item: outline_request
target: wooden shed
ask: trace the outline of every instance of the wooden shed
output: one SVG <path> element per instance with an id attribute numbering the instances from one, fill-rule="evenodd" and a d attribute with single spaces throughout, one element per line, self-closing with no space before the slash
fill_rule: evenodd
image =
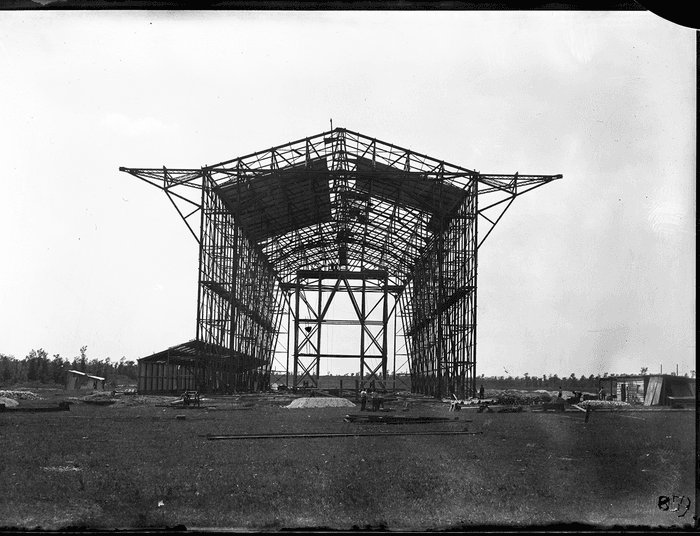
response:
<path id="1" fill-rule="evenodd" d="M 695 379 L 672 375 L 657 374 L 659 375 L 603 377 L 598 384 L 618 401 L 647 406 L 682 404 L 695 404 L 696 396 L 696 388 Z"/>
<path id="2" fill-rule="evenodd" d="M 686 404 L 690 403 L 694 404 L 696 399 L 696 390 L 695 379 L 671 375 L 656 375 L 649 377 L 644 402 L 644 406 L 667 405 L 671 405 L 675 403 Z"/>
<path id="3" fill-rule="evenodd" d="M 71 390 L 86 389 L 101 390 L 105 390 L 105 378 L 95 376 L 82 372 L 73 370 L 69 370 L 67 373 L 66 389 Z"/>

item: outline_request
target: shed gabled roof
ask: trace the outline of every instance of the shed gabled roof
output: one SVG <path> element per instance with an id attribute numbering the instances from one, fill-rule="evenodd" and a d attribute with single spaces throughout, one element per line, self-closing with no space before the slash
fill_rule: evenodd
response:
<path id="1" fill-rule="evenodd" d="M 95 379 L 99 381 L 103 381 L 106 379 L 104 378 L 88 374 L 84 372 L 73 370 L 69 370 L 68 373 L 86 377 L 88 378 Z"/>
<path id="2" fill-rule="evenodd" d="M 212 361 L 230 360 L 230 365 L 239 371 L 252 370 L 266 365 L 266 361 L 238 352 L 233 352 L 229 349 L 203 342 L 195 339 L 168 348 L 139 359 L 139 362 L 175 365 L 193 366 L 201 362 L 201 359 Z"/>

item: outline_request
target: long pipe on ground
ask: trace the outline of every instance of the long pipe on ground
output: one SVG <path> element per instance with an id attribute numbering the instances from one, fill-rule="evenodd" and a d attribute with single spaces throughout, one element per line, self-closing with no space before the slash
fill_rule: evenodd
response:
<path id="1" fill-rule="evenodd" d="M 481 434 L 484 432 L 450 431 L 427 431 L 423 432 L 409 432 L 373 433 L 367 432 L 345 433 L 309 433 L 287 434 L 238 435 L 209 435 L 203 436 L 210 440 L 249 439 L 281 439 L 304 438 L 331 438 L 340 437 L 397 436 L 432 435 L 472 435 Z"/>

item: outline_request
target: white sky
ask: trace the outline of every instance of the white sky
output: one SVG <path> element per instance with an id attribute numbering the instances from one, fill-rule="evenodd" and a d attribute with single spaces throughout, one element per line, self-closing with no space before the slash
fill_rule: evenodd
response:
<path id="1" fill-rule="evenodd" d="M 646 12 L 193 12 L 138 11 L 4 12 L 0 12 L 0 353 L 22 358 L 33 348 L 72 358 L 87 344 L 89 358 L 136 359 L 195 337 L 198 246 L 165 195 L 134 177 L 118 171 L 118 167 L 200 167 L 324 132 L 333 124 L 484 173 L 563 174 L 565 178 L 517 199 L 480 250 L 477 373 L 486 375 L 636 373 L 645 365 L 651 372 L 695 369 L 695 203 L 696 33 Z M 332 372 L 357 371 L 357 363 L 346 363 L 347 371 L 332 363 Z"/>

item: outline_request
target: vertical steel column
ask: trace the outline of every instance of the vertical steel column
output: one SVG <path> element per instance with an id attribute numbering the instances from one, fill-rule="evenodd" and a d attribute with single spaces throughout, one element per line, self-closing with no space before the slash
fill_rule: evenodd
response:
<path id="1" fill-rule="evenodd" d="M 444 249 L 444 235 L 445 231 L 443 218 L 441 216 L 439 233 L 437 237 L 437 261 L 438 279 L 437 288 L 433 291 L 436 296 L 437 306 L 437 318 L 436 379 L 437 383 L 435 396 L 440 397 L 445 396 L 445 372 L 447 356 L 443 354 L 445 348 L 443 322 L 443 313 L 445 308 L 444 267 L 445 258 Z M 439 206 L 442 206 L 442 197 L 440 196 Z"/>
<path id="2" fill-rule="evenodd" d="M 366 302 L 366 282 L 363 278 L 362 283 L 361 307 L 358 316 L 361 330 L 360 339 L 360 379 L 362 382 L 365 378 L 365 368 L 369 368 L 366 363 L 366 355 L 365 334 L 366 324 L 365 320 Z"/>
<path id="3" fill-rule="evenodd" d="M 234 220 L 231 230 L 230 225 L 228 229 L 232 231 L 233 235 L 228 237 L 230 252 L 230 256 L 231 284 L 229 291 L 230 301 L 229 300 L 231 324 L 228 343 L 228 391 L 232 390 L 236 392 L 240 391 L 241 387 L 240 382 L 240 352 L 236 352 L 236 338 L 237 310 L 233 305 L 239 293 L 238 288 L 238 273 L 240 264 L 239 257 L 239 232 Z"/>
<path id="4" fill-rule="evenodd" d="M 387 365 L 388 367 L 388 316 L 389 312 L 388 305 L 388 276 L 386 273 L 381 281 L 383 286 L 382 297 L 383 301 L 382 324 L 382 352 L 383 374 L 383 379 L 386 380 L 388 375 Z M 394 373 L 395 371 L 395 358 L 394 360 Z M 394 381 L 395 379 L 395 373 L 394 375 Z"/>
<path id="5" fill-rule="evenodd" d="M 289 368 L 290 346 L 290 339 L 291 335 L 290 331 L 291 327 L 291 315 L 287 314 L 287 347 L 286 356 L 285 383 L 288 388 L 289 386 Z M 294 381 L 296 378 L 296 357 L 294 367 L 295 367 L 294 374 Z M 295 328 L 295 335 L 297 332 Z M 296 349 L 296 342 L 295 347 Z"/>
<path id="6" fill-rule="evenodd" d="M 298 380 L 298 374 L 299 352 L 299 327 L 300 329 L 299 320 L 300 309 L 301 279 L 297 274 L 296 283 L 295 302 L 294 325 L 294 353 L 293 390 L 296 391 Z"/>
<path id="7" fill-rule="evenodd" d="M 196 340 L 204 340 L 204 336 L 202 328 L 202 312 L 204 296 L 203 295 L 203 257 L 205 226 L 205 204 L 207 192 L 204 178 L 202 176 L 200 223 L 199 251 L 198 270 L 198 286 L 197 309 L 196 336 Z"/>
<path id="8" fill-rule="evenodd" d="M 393 342 L 392 341 L 393 349 L 393 374 L 394 388 L 396 388 L 396 366 L 397 344 L 397 327 L 396 316 L 398 313 L 398 308 L 396 307 L 398 298 L 394 296 L 394 303 L 393 328 L 392 332 Z"/>
<path id="9" fill-rule="evenodd" d="M 322 298 L 323 294 L 322 279 L 322 275 L 319 273 L 318 285 L 317 318 L 317 333 L 316 358 L 316 366 L 315 375 L 317 379 L 320 375 L 321 346 L 322 340 L 323 302 Z"/>
<path id="10" fill-rule="evenodd" d="M 473 300 L 471 304 L 470 319 L 471 324 L 472 348 L 469 371 L 471 395 L 475 397 L 477 393 L 476 382 L 477 332 L 477 302 L 478 246 L 478 181 L 476 176 L 471 179 L 470 199 L 473 206 L 470 216 L 472 216 L 471 222 L 472 232 L 471 240 L 467 246 L 473 257 L 471 278 L 473 291 L 472 292 Z"/>

